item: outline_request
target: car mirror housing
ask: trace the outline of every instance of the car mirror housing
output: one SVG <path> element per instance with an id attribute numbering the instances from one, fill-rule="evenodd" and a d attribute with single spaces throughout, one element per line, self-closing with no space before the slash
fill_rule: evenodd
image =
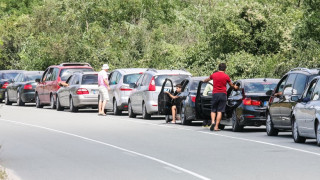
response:
<path id="1" fill-rule="evenodd" d="M 266 93 L 266 95 L 271 96 L 273 94 L 273 90 L 268 90 Z"/>

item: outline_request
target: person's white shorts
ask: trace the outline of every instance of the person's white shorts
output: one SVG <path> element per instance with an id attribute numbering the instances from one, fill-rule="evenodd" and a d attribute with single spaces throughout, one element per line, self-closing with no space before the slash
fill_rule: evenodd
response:
<path id="1" fill-rule="evenodd" d="M 108 90 L 107 88 L 103 86 L 99 86 L 99 91 L 100 101 L 109 101 L 109 97 Z"/>

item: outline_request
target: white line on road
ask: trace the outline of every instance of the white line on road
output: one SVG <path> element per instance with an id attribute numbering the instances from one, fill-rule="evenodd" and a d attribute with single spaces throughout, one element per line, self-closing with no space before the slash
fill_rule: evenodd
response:
<path id="1" fill-rule="evenodd" d="M 289 147 L 290 146 L 285 146 L 267 142 L 255 140 L 250 139 L 242 138 L 226 135 L 219 134 L 210 132 L 198 131 L 191 129 L 183 127 L 179 127 L 165 124 L 158 124 L 146 122 L 139 122 L 134 120 L 130 120 L 124 119 L 124 120 L 136 123 L 152 125 L 157 126 L 168 128 L 183 130 L 196 132 L 206 134 L 223 137 L 227 138 L 234 139 L 251 142 L 267 145 L 271 146 L 278 147 L 282 148 L 296 151 L 310 154 L 318 156 L 320 156 L 320 153 L 318 153 L 301 149 Z"/>
<path id="2" fill-rule="evenodd" d="M 198 178 L 204 180 L 209 180 L 211 179 L 206 177 L 191 171 L 178 166 L 162 160 L 156 158 L 151 156 L 140 153 L 117 146 L 111 144 L 88 138 L 78 135 L 58 130 L 45 127 L 36 125 L 19 122 L 0 118 L 0 121 L 2 121 L 20 125 L 32 127 L 46 130 L 61 134 L 67 135 L 78 138 L 96 143 L 114 148 L 125 152 L 134 154 L 145 158 L 165 165 L 181 171 Z"/>

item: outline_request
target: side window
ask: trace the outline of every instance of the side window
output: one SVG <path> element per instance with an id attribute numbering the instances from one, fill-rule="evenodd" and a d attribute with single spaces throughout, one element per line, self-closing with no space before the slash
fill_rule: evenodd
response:
<path id="1" fill-rule="evenodd" d="M 289 76 L 285 76 L 279 83 L 277 88 L 275 92 L 275 93 L 282 92 L 283 92 L 286 81 L 288 77 Z"/>
<path id="2" fill-rule="evenodd" d="M 307 92 L 306 90 L 303 96 L 303 98 L 307 98 L 311 99 L 311 96 L 316 84 L 317 80 L 316 79 L 312 81 L 311 81 L 310 85 L 308 87 Z"/>
<path id="3" fill-rule="evenodd" d="M 142 81 L 142 86 L 148 86 L 150 83 L 152 76 L 153 75 L 145 75 Z"/>
<path id="4" fill-rule="evenodd" d="M 25 75 L 23 74 L 21 74 L 19 82 L 24 82 L 25 80 Z"/>
<path id="5" fill-rule="evenodd" d="M 141 85 L 142 81 L 142 79 L 147 75 L 143 74 L 145 75 L 139 76 L 141 77 L 137 80 L 136 85 L 139 86 Z"/>
<path id="6" fill-rule="evenodd" d="M 19 80 L 22 74 L 18 74 L 14 79 L 14 82 L 21 82 Z"/>
<path id="7" fill-rule="evenodd" d="M 80 84 L 80 76 L 78 75 L 74 77 L 74 84 L 76 85 Z"/>
<path id="8" fill-rule="evenodd" d="M 287 95 L 291 95 L 293 91 L 293 85 L 296 78 L 297 74 L 290 74 L 287 81 L 285 85 L 284 91 L 284 95 L 287 94 Z"/>
<path id="9" fill-rule="evenodd" d="M 311 100 L 319 100 L 320 92 L 320 83 L 318 80 L 315 86 L 314 90 L 311 96 Z"/>
<path id="10" fill-rule="evenodd" d="M 110 83 L 112 85 L 116 84 L 116 80 L 117 78 L 118 72 L 113 72 L 111 76 Z"/>
<path id="11" fill-rule="evenodd" d="M 122 74 L 118 72 L 117 75 L 116 80 L 116 84 L 118 84 L 120 80 L 122 75 L 120 75 Z"/>
<path id="12" fill-rule="evenodd" d="M 45 70 L 42 76 L 41 81 L 42 82 L 44 82 L 46 79 L 46 77 L 49 71 L 49 68 Z"/>
<path id="13" fill-rule="evenodd" d="M 307 76 L 303 74 L 298 74 L 294 83 L 293 90 L 293 94 L 301 95 L 303 92 L 305 88 L 307 80 Z"/>
<path id="14" fill-rule="evenodd" d="M 72 81 L 72 76 L 73 78 L 72 74 L 66 81 L 67 84 L 71 85 Z"/>
<path id="15" fill-rule="evenodd" d="M 59 69 L 58 68 L 54 68 L 51 76 L 51 81 L 53 81 L 57 79 L 59 73 Z"/>
<path id="16" fill-rule="evenodd" d="M 50 68 L 47 74 L 46 75 L 44 82 L 45 81 L 51 81 L 51 77 L 53 72 L 53 68 Z"/>

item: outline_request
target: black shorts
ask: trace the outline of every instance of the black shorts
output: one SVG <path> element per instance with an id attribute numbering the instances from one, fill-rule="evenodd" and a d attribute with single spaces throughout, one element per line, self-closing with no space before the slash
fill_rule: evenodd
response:
<path id="1" fill-rule="evenodd" d="M 225 109 L 227 101 L 227 95 L 224 93 L 214 93 L 212 97 L 211 106 L 211 112 L 225 112 Z"/>

